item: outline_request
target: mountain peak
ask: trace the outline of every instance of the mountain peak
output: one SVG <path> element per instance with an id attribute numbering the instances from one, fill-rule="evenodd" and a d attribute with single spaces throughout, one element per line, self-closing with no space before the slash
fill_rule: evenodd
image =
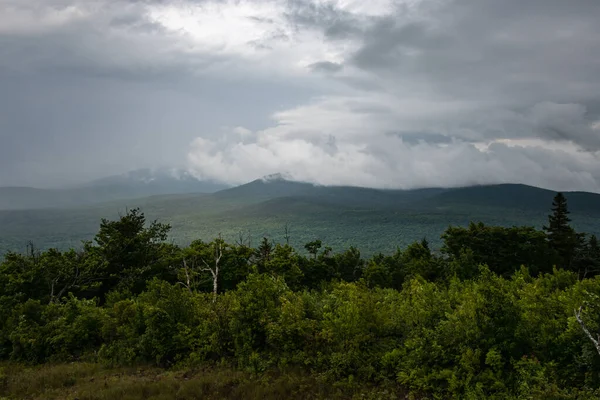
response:
<path id="1" fill-rule="evenodd" d="M 290 181 L 294 181 L 294 180 L 291 174 L 287 173 L 276 173 L 272 174 L 266 175 L 261 178 L 261 181 L 266 182 L 264 183 L 271 182 Z"/>

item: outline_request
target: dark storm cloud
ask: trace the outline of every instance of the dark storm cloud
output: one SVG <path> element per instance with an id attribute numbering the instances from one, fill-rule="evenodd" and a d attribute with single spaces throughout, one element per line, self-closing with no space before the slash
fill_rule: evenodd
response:
<path id="1" fill-rule="evenodd" d="M 356 32 L 352 27 L 356 23 L 357 19 L 354 15 L 337 7 L 332 3 L 316 3 L 311 1 L 301 0 L 289 0 L 287 3 L 287 8 L 285 15 L 289 22 L 297 28 L 306 27 L 321 29 L 331 32 L 331 37 L 343 36 L 343 32 Z"/>
<path id="2" fill-rule="evenodd" d="M 411 52 L 415 51 L 432 50 L 443 48 L 445 37 L 429 32 L 428 26 L 424 23 L 410 22 L 403 24 L 398 24 L 398 17 L 386 17 L 376 21 L 363 37 L 363 43 L 361 47 L 353 56 L 351 62 L 364 69 L 381 69 L 394 68 L 410 62 Z"/>
<path id="3" fill-rule="evenodd" d="M 88 2 L 32 0 L 7 3 L 14 18 L 2 27 L 2 18 L 0 14 L 0 156 L 0 185 L 22 185 L 49 186 L 84 180 L 137 168 L 158 165 L 186 165 L 185 155 L 190 142 L 200 134 L 215 135 L 223 125 L 244 125 L 255 129 L 269 122 L 269 111 L 277 107 L 290 106 L 309 96 L 310 90 L 291 84 L 277 84 L 261 79 L 244 81 L 232 76 L 224 80 L 203 72 L 231 64 L 231 59 L 219 53 L 198 53 L 179 50 L 176 37 L 159 24 L 148 19 L 144 7 L 150 4 L 169 4 L 161 1 L 92 1 Z"/>
<path id="4" fill-rule="evenodd" d="M 397 136 L 401 138 L 403 142 L 410 144 L 428 143 L 431 144 L 447 144 L 452 142 L 452 138 L 435 132 L 390 132 L 389 135 Z"/>
<path id="5" fill-rule="evenodd" d="M 349 64 L 370 72 L 425 82 L 441 95 L 451 98 L 493 103 L 496 109 L 528 108 L 520 117 L 525 118 L 534 115 L 537 129 L 529 134 L 555 140 L 571 140 L 594 151 L 600 147 L 598 132 L 592 132 L 588 125 L 598 118 L 597 104 L 600 97 L 600 37 L 600 2 L 596 1 L 520 0 L 497 1 L 493 0 L 469 1 L 458 0 L 441 2 L 435 7 L 424 1 L 422 17 L 416 19 L 404 13 L 374 19 L 362 37 L 360 47 L 346 60 Z M 527 132 L 515 132 L 519 137 Z"/>
<path id="6" fill-rule="evenodd" d="M 327 61 L 324 61 L 320 62 L 314 63 L 308 66 L 314 71 L 319 72 L 332 73 L 337 72 L 343 69 L 343 66 L 340 64 Z"/>
<path id="7" fill-rule="evenodd" d="M 408 187 L 526 180 L 529 184 L 597 190 L 600 186 L 600 23 L 599 0 L 474 0 L 400 1 L 232 0 L 0 0 L 0 127 L 0 184 L 51 184 L 84 179 L 144 166 L 187 163 L 186 153 L 199 174 L 237 183 L 283 169 L 305 173 L 301 178 L 328 183 Z"/>

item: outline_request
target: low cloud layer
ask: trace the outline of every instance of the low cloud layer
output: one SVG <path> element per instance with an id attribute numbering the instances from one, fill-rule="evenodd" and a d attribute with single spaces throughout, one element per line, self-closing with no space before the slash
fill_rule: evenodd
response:
<path id="1" fill-rule="evenodd" d="M 297 119 L 292 113 L 279 115 L 280 125 L 256 133 L 240 127 L 221 133 L 218 139 L 197 138 L 193 143 L 188 160 L 199 178 L 227 177 L 231 183 L 243 183 L 264 175 L 281 172 L 295 179 L 329 185 L 353 185 L 384 188 L 446 187 L 466 185 L 517 182 L 564 190 L 587 190 L 600 192 L 598 153 L 585 151 L 573 143 L 548 142 L 540 139 L 497 139 L 485 142 L 472 142 L 455 137 L 435 136 L 430 133 L 414 133 L 389 130 L 385 123 L 369 113 L 362 115 L 347 109 L 327 112 L 328 104 L 319 103 L 311 109 L 296 110 L 303 118 Z M 363 134 L 361 128 L 369 125 L 372 130 Z M 341 130 L 347 135 L 335 136 Z M 323 118 L 322 125 L 317 122 L 317 118 Z"/>
<path id="2" fill-rule="evenodd" d="M 0 86 L 0 140 L 0 184 L 56 184 L 90 178 L 144 166 L 185 165 L 198 176 L 239 184 L 270 173 L 285 172 L 298 179 L 321 183 L 400 188 L 517 182 L 564 190 L 600 191 L 600 25 L 600 3 L 596 0 L 506 0 L 364 1 L 318 0 L 180 0 L 167 2 L 158 0 L 0 0 Z"/>

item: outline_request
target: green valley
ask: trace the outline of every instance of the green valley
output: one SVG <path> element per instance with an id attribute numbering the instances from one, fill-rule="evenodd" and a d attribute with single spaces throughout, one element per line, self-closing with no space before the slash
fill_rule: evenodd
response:
<path id="1" fill-rule="evenodd" d="M 287 226 L 291 244 L 300 246 L 311 240 L 318 239 L 338 250 L 353 245 L 370 254 L 381 251 L 388 253 L 426 236 L 434 248 L 440 247 L 440 234 L 450 225 L 466 226 L 470 221 L 502 226 L 529 225 L 541 228 L 554 192 L 523 185 L 495 185 L 448 189 L 384 190 L 353 187 L 327 187 L 277 179 L 260 180 L 214 193 L 163 195 L 107 202 L 100 205 L 28 210 L 0 210 L 0 253 L 10 250 L 23 250 L 30 241 L 40 248 L 57 247 L 63 249 L 80 245 L 81 240 L 90 240 L 96 231 L 100 218 L 116 217 L 129 209 L 138 207 L 150 218 L 172 225 L 171 237 L 176 243 L 185 244 L 197 238 L 209 240 L 220 234 L 228 240 L 235 241 L 242 235 L 256 244 L 264 236 L 282 244 Z M 565 194 L 571 205 L 573 225 L 585 232 L 600 233 L 600 194 L 574 192 Z"/>

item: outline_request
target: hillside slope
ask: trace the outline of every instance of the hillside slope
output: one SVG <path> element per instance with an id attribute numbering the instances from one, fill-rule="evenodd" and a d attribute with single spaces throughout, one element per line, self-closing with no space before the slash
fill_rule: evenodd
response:
<path id="1" fill-rule="evenodd" d="M 452 189 L 439 194 L 421 203 L 423 207 L 438 207 L 458 205 L 462 204 L 471 207 L 475 206 L 496 207 L 523 210 L 547 210 L 556 192 L 550 190 L 519 184 L 502 184 L 494 185 L 476 186 Z M 584 212 L 590 212 L 594 213 L 600 211 L 600 194 L 581 192 L 565 192 L 570 208 L 579 213 Z"/>
<path id="2" fill-rule="evenodd" d="M 198 238 L 209 240 L 220 234 L 233 241 L 241 234 L 252 237 L 255 242 L 264 236 L 283 242 L 284 226 L 290 230 L 293 244 L 301 248 L 304 243 L 317 238 L 336 248 L 354 245 L 367 253 L 382 251 L 393 251 L 396 246 L 404 246 L 413 241 L 426 237 L 437 247 L 440 236 L 449 225 L 465 225 L 474 220 L 497 225 L 528 225 L 540 228 L 546 221 L 555 192 L 523 185 L 505 185 L 483 186 L 452 189 L 382 190 L 351 187 L 328 187 L 281 180 L 258 180 L 248 184 L 211 194 L 181 194 L 122 200 L 91 206 L 49 210 L 22 210 L 0 211 L 0 252 L 23 249 L 29 239 L 41 247 L 63 247 L 76 246 L 84 239 L 92 239 L 102 218 L 115 218 L 127 208 L 140 207 L 150 220 L 157 219 L 172 225 L 172 237 L 176 242 L 185 243 Z M 574 226 L 581 231 L 600 234 L 600 194 L 579 193 L 566 193 Z"/>
<path id="3" fill-rule="evenodd" d="M 278 176 L 265 178 L 256 180 L 246 184 L 220 191 L 214 194 L 214 198 L 239 204 L 253 204 L 272 199 L 290 197 L 300 197 L 327 204 L 348 207 L 362 207 L 367 208 L 394 207 L 429 198 L 448 191 L 447 189 L 433 188 L 406 190 L 388 190 L 347 186 L 329 186 L 315 185 L 308 183 L 285 180 Z"/>

